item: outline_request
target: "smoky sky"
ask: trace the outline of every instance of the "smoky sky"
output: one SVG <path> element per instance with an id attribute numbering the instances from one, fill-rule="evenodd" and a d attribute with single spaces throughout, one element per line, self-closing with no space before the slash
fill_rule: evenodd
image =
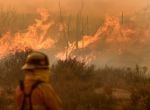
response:
<path id="1" fill-rule="evenodd" d="M 149 0 L 0 0 L 1 7 L 2 6 L 10 6 L 15 7 L 20 11 L 34 12 L 37 8 L 43 8 L 45 7 L 53 11 L 57 11 L 58 10 L 58 6 L 59 2 L 60 1 L 63 11 L 71 13 L 76 13 L 74 12 L 80 11 L 80 8 L 83 7 L 85 13 L 89 14 L 98 15 L 115 14 L 115 15 L 121 11 L 125 11 L 126 13 L 130 13 L 136 11 L 137 11 L 142 8 L 147 6 L 149 4 Z"/>
<path id="2" fill-rule="evenodd" d="M 5 7 L 7 9 L 11 7 L 14 7 L 16 11 L 21 12 L 25 12 L 38 13 L 35 11 L 39 8 L 46 8 L 51 11 L 54 12 L 59 13 L 59 2 L 60 2 L 62 14 L 72 14 L 76 15 L 79 11 L 83 11 L 84 14 L 89 16 L 91 17 L 100 18 L 96 16 L 116 15 L 119 16 L 123 11 L 125 15 L 130 14 L 133 21 L 134 19 L 133 26 L 129 26 L 133 24 L 127 23 L 124 26 L 125 28 L 120 28 L 122 29 L 126 29 L 126 27 L 132 27 L 135 32 L 132 36 L 132 33 L 129 37 L 131 36 L 131 45 L 127 46 L 125 44 L 125 52 L 121 55 L 116 55 L 113 51 L 114 48 L 118 47 L 118 45 L 114 45 L 113 47 L 113 44 L 109 46 L 102 41 L 99 43 L 98 48 L 100 45 L 101 49 L 102 50 L 96 48 L 95 51 L 100 51 L 98 58 L 96 58 L 98 65 L 103 64 L 113 64 L 117 65 L 122 64 L 128 64 L 126 65 L 133 64 L 143 64 L 150 65 L 150 59 L 149 57 L 150 53 L 149 42 L 149 37 L 150 33 L 149 29 L 146 25 L 148 24 L 149 18 L 149 17 L 144 18 L 143 13 L 139 14 L 136 15 L 136 12 L 139 12 L 146 7 L 150 6 L 150 1 L 148 0 L 0 0 L 0 6 L 1 8 Z M 114 31 L 112 31 L 112 28 L 108 29 L 108 34 L 109 35 L 105 34 L 104 38 L 106 38 L 106 36 L 114 36 L 113 38 L 120 35 L 120 30 L 119 31 L 115 31 L 116 28 L 113 27 Z M 138 43 L 133 39 L 137 39 L 137 41 L 141 41 L 142 38 L 148 39 L 145 46 L 142 44 Z M 141 26 L 145 27 L 145 29 L 141 29 Z M 107 48 L 112 51 L 108 52 Z M 105 20 L 105 17 L 101 17 L 104 18 Z M 102 37 L 101 34 L 100 37 Z M 145 14 L 148 15 L 150 14 Z M 140 25 L 139 27 L 137 26 Z"/>

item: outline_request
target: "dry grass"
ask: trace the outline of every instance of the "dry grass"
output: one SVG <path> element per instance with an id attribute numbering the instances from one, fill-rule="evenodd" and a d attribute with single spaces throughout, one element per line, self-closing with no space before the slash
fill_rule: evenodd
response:
<path id="1" fill-rule="evenodd" d="M 145 77 L 143 69 L 138 66 L 132 69 L 127 68 L 112 68 L 108 67 L 96 69 L 93 65 L 87 66 L 84 62 L 80 62 L 75 59 L 70 59 L 63 61 L 59 60 L 57 63 L 51 66 L 52 75 L 51 78 L 51 82 L 57 92 L 63 101 L 64 107 L 67 110 L 97 110 L 101 109 L 106 110 L 126 110 L 124 109 L 133 110 L 149 110 L 150 95 L 150 90 L 149 79 Z M 11 55 L 7 59 L 1 60 L 0 67 L 1 72 L 0 87 L 2 88 L 0 91 L 0 106 L 3 110 L 16 109 L 15 103 L 14 96 L 14 89 L 19 81 L 23 76 L 22 71 L 18 69 L 23 65 L 25 57 L 28 54 L 24 53 L 16 53 L 15 55 Z M 142 74 L 139 74 L 139 70 L 140 70 Z"/>

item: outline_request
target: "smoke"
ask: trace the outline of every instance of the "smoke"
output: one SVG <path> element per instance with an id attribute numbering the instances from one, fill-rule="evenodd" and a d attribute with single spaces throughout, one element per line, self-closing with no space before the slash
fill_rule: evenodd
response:
<path id="1" fill-rule="evenodd" d="M 83 4 L 84 12 L 88 14 L 93 14 L 94 16 L 108 14 L 114 14 L 112 15 L 119 13 L 123 10 L 124 11 L 127 13 L 130 13 L 138 10 L 148 5 L 149 3 L 149 1 L 147 0 L 127 0 L 123 1 L 119 0 L 60 0 L 62 8 L 63 8 L 64 12 L 71 13 L 75 13 L 79 11 Z M 37 8 L 44 8 L 44 7 L 56 12 L 58 9 L 59 0 L 4 0 L 6 1 L 0 0 L 0 4 L 3 4 L 9 6 L 13 6 L 20 11 L 35 12 Z"/>
<path id="2" fill-rule="evenodd" d="M 24 50 L 25 47 L 29 47 L 35 49 L 47 49 L 48 54 L 53 58 L 65 59 L 68 57 L 77 57 L 81 60 L 85 59 L 87 61 L 99 65 L 106 65 L 104 64 L 119 66 L 131 66 L 137 64 L 146 65 L 150 66 L 150 57 L 149 59 L 150 51 L 149 45 L 150 39 L 150 24 L 147 23 L 150 18 L 150 9 L 148 8 L 141 10 L 144 7 L 148 7 L 148 1 L 144 0 L 128 0 L 124 1 L 116 0 L 87 0 L 89 1 L 81 0 L 60 0 L 61 10 L 64 15 L 71 13 L 72 15 L 78 13 L 79 11 L 83 11 L 83 15 L 87 15 L 94 18 L 98 18 L 99 16 L 103 16 L 104 21 L 95 32 L 96 33 L 85 34 L 80 38 L 79 38 L 77 44 L 73 39 L 73 33 L 69 36 L 71 40 L 68 40 L 67 45 L 59 48 L 60 44 L 66 41 L 62 41 L 60 37 L 63 31 L 66 31 L 66 27 L 65 27 L 67 23 L 61 24 L 62 23 L 48 21 L 49 17 L 49 13 L 44 10 L 40 11 L 41 19 L 36 19 L 34 24 L 29 27 L 27 33 L 18 33 L 14 34 L 13 39 L 10 33 L 5 34 L 1 39 L 0 46 L 1 51 L 0 56 L 3 56 L 4 53 L 8 54 L 8 50 L 13 51 L 16 47 L 20 50 Z M 7 0 L 4 1 L 0 0 L 0 3 L 6 5 L 6 7 L 9 5 L 15 6 L 18 11 L 30 12 L 35 13 L 38 8 L 46 8 L 54 13 L 59 13 L 59 0 L 29 0 L 31 1 L 23 0 Z M 46 38 L 48 32 L 54 25 L 56 33 L 54 37 L 49 36 Z M 124 20 L 122 24 L 120 17 L 122 10 L 124 13 Z M 58 28 L 62 26 L 63 25 L 62 29 Z M 67 39 L 64 36 L 63 40 Z M 110 15 L 106 17 L 106 15 Z"/>
<path id="3" fill-rule="evenodd" d="M 140 27 L 134 25 L 140 23 L 139 18 L 139 16 L 138 16 L 141 12 L 139 14 L 135 15 L 133 15 L 137 17 L 133 20 L 135 21 L 130 21 L 129 23 L 123 24 L 122 23 L 118 17 L 113 16 L 109 16 L 105 18 L 103 25 L 99 27 L 97 31 L 92 35 L 84 35 L 80 41 L 78 41 L 78 47 L 75 46 L 76 42 L 74 42 L 70 44 L 66 47 L 66 50 L 59 53 L 58 53 L 57 57 L 59 58 L 66 59 L 66 54 L 68 54 L 71 56 L 77 56 L 80 58 L 82 55 L 82 58 L 89 58 L 85 60 L 87 60 L 98 65 L 103 65 L 108 64 L 114 66 L 132 66 L 136 64 L 145 65 L 150 65 L 149 59 L 150 50 L 149 46 L 150 38 L 150 33 L 149 28 L 145 27 L 144 23 L 141 25 L 146 28 L 144 29 Z M 130 22 L 133 22 L 132 27 L 130 23 Z M 140 19 L 143 20 L 143 19 L 144 18 Z"/>

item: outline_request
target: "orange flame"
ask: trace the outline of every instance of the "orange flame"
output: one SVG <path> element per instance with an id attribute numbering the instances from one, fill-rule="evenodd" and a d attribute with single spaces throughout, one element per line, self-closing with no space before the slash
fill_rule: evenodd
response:
<path id="1" fill-rule="evenodd" d="M 105 37 L 107 37 L 106 40 L 107 43 L 118 42 L 128 42 L 130 39 L 127 34 L 135 33 L 134 32 L 134 31 L 130 29 L 126 28 L 128 29 L 123 29 L 119 22 L 119 19 L 116 17 L 106 17 L 104 25 L 98 29 L 96 33 L 95 32 L 94 36 L 83 36 L 83 38 L 80 42 L 79 40 L 79 48 L 83 48 L 87 47 L 91 44 L 101 39 L 103 34 L 105 34 Z M 84 46 L 83 47 L 82 42 L 84 42 Z"/>
<path id="2" fill-rule="evenodd" d="M 104 25 L 99 28 L 96 33 L 92 36 L 87 35 L 83 36 L 83 39 L 78 42 L 78 47 L 79 49 L 86 48 L 90 48 L 93 46 L 90 45 L 97 45 L 93 47 L 98 47 L 97 46 L 99 45 L 96 42 L 100 41 L 104 39 L 105 45 L 110 45 L 111 50 L 112 49 L 116 49 L 113 51 L 115 51 L 119 54 L 122 54 L 124 47 L 119 45 L 124 45 L 129 42 L 132 38 L 133 37 L 129 36 L 135 32 L 131 29 L 123 27 L 120 23 L 118 18 L 116 17 L 106 17 L 104 24 Z M 56 57 L 57 57 L 64 60 L 64 59 L 68 58 L 66 56 L 67 53 L 68 55 L 73 57 L 72 53 L 76 50 L 77 50 L 76 45 L 75 47 L 75 42 L 72 43 L 68 45 L 70 46 L 66 47 L 66 50 L 57 54 Z M 95 59 L 97 52 L 96 54 L 92 54 L 91 59 Z M 94 53 L 92 50 L 91 53 L 93 52 Z M 84 46 L 83 44 L 84 41 Z M 85 58 L 84 56 L 83 58 Z"/>
<path id="3" fill-rule="evenodd" d="M 43 9 L 39 9 L 38 11 L 40 15 L 41 18 L 40 19 L 36 19 L 34 24 L 28 27 L 27 32 L 23 33 L 17 33 L 13 35 L 10 35 L 12 34 L 8 32 L 1 37 L 3 38 L 0 38 L 0 58 L 5 56 L 11 53 L 15 53 L 17 51 L 25 51 L 27 47 L 34 50 L 45 49 L 51 48 L 54 44 L 55 42 L 50 36 L 46 36 L 46 34 L 48 30 L 53 24 L 53 22 L 52 21 L 48 21 L 48 17 L 49 15 L 47 10 Z M 45 23 L 46 22 L 48 23 Z"/>
<path id="4" fill-rule="evenodd" d="M 64 60 L 68 58 L 69 57 L 76 57 L 81 61 L 85 60 L 88 64 L 89 63 L 95 59 L 100 57 L 104 58 L 112 56 L 111 58 L 116 55 L 117 57 L 122 55 L 126 52 L 132 52 L 132 50 L 137 51 L 136 45 L 138 44 L 141 50 L 144 46 L 142 45 L 148 46 L 150 39 L 149 34 L 150 36 L 150 32 L 147 28 L 147 30 L 140 29 L 130 28 L 126 25 L 122 25 L 117 17 L 111 17 L 107 16 L 105 20 L 103 25 L 99 27 L 95 34 L 93 35 L 84 35 L 80 41 L 78 41 L 78 46 L 76 46 L 76 42 L 72 42 L 67 41 L 67 45 L 65 48 L 61 47 L 65 50 L 60 51 L 56 51 L 59 49 L 54 48 L 55 50 L 55 57 Z M 49 14 L 47 10 L 43 9 L 39 9 L 38 12 L 40 16 L 40 19 L 35 19 L 35 23 L 27 28 L 27 32 L 23 33 L 17 33 L 12 35 L 10 32 L 5 33 L 0 39 L 0 58 L 4 57 L 9 54 L 11 53 L 15 53 L 17 51 L 25 51 L 27 47 L 35 50 L 44 49 L 49 49 L 53 47 L 55 45 L 56 41 L 49 36 L 47 34 L 48 31 L 54 23 L 52 23 L 54 22 L 49 20 Z M 65 23 L 64 24 L 60 24 L 57 35 L 59 36 L 61 32 L 67 32 L 67 27 Z M 84 54 L 84 50 L 86 51 Z"/>

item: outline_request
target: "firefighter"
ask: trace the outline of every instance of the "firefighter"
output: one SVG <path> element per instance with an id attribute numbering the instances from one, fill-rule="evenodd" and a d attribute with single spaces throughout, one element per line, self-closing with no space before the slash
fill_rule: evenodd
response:
<path id="1" fill-rule="evenodd" d="M 18 109 L 19 110 L 62 110 L 62 104 L 60 99 L 56 94 L 49 82 L 49 78 L 50 74 L 48 57 L 43 53 L 39 52 L 31 52 L 27 57 L 25 65 L 22 68 L 25 74 L 24 81 L 21 81 L 19 86 L 17 87 L 16 92 L 16 98 Z"/>

